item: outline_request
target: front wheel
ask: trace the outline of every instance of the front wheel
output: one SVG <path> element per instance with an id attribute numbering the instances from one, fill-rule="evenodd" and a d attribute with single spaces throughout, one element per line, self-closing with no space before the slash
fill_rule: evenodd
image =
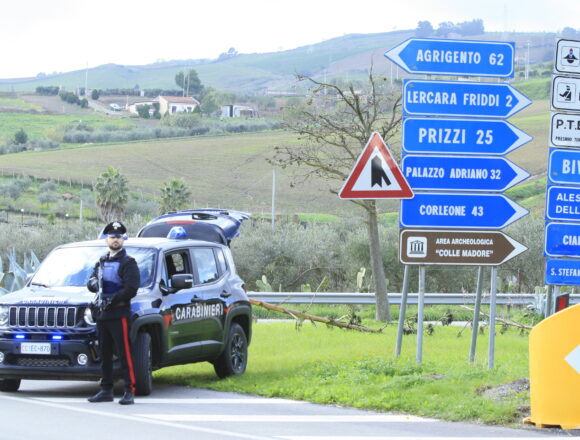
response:
<path id="1" fill-rule="evenodd" d="M 5 392 L 14 392 L 18 391 L 19 387 L 20 387 L 21 381 L 20 379 L 0 379 L 0 391 Z"/>
<path id="2" fill-rule="evenodd" d="M 134 355 L 133 362 L 134 360 L 135 388 L 135 394 L 139 396 L 146 396 L 151 394 L 153 386 L 152 367 L 151 338 L 150 334 L 146 332 L 139 332 L 135 342 L 133 351 Z"/>
<path id="3" fill-rule="evenodd" d="M 243 374 L 246 368 L 248 357 L 248 346 L 246 334 L 241 326 L 236 323 L 232 323 L 229 332 L 224 350 L 217 360 L 213 363 L 215 371 L 218 377 L 223 378 L 229 376 Z"/>

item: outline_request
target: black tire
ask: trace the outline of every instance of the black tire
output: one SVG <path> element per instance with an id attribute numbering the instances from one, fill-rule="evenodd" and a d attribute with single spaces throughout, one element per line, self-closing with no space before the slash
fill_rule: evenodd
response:
<path id="1" fill-rule="evenodd" d="M 5 392 L 14 392 L 18 391 L 19 388 L 21 383 L 21 379 L 0 379 L 0 391 Z"/>
<path id="2" fill-rule="evenodd" d="M 146 332 L 140 332 L 137 336 L 133 349 L 133 359 L 135 379 L 136 383 L 135 388 L 135 394 L 138 396 L 146 396 L 151 394 L 153 386 L 152 367 L 151 336 Z"/>
<path id="3" fill-rule="evenodd" d="M 224 350 L 217 360 L 213 363 L 215 372 L 219 378 L 224 378 L 230 376 L 243 374 L 246 368 L 248 357 L 248 346 L 246 334 L 241 326 L 236 323 L 232 323 L 229 332 Z"/>

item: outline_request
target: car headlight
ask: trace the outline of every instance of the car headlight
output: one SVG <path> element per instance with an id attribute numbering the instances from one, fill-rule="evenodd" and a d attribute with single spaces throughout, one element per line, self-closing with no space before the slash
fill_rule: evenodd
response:
<path id="1" fill-rule="evenodd" d="M 89 325 L 95 325 L 95 322 L 93 318 L 92 311 L 90 307 L 86 307 L 85 311 L 84 312 L 84 318 L 85 322 Z"/>
<path id="2" fill-rule="evenodd" d="M 8 324 L 9 310 L 8 306 L 0 305 L 0 326 L 5 326 Z"/>

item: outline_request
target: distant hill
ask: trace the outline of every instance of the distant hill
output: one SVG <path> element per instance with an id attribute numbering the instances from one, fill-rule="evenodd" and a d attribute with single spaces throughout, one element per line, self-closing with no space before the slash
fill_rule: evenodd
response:
<path id="1" fill-rule="evenodd" d="M 413 36 L 414 30 L 370 34 L 350 34 L 315 44 L 278 52 L 254 54 L 240 54 L 231 58 L 212 60 L 177 60 L 140 66 L 131 66 L 108 64 L 88 69 L 88 88 L 132 88 L 138 85 L 141 89 L 164 88 L 175 88 L 174 75 L 189 66 L 196 69 L 203 84 L 221 89 L 250 93 L 270 90 L 289 91 L 293 86 L 295 72 L 318 77 L 330 77 L 339 76 L 352 79 L 363 75 L 373 62 L 374 72 L 404 76 L 404 71 L 391 68 L 391 64 L 383 55 L 386 50 Z M 469 39 L 507 41 L 516 41 L 516 71 L 522 71 L 529 44 L 530 64 L 552 61 L 557 34 L 551 33 L 486 33 Z M 85 85 L 85 69 L 38 78 L 0 79 L 0 91 L 32 91 L 38 86 L 61 86 L 70 91 Z"/>

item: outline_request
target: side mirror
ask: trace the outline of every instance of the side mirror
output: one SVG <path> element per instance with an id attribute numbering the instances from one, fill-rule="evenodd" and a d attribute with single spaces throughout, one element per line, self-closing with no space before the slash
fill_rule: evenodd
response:
<path id="1" fill-rule="evenodd" d="M 175 292 L 175 290 L 171 288 L 166 285 L 164 280 L 162 278 L 159 283 L 159 288 L 162 294 L 162 295 L 166 296 L 167 295 Z"/>
<path id="2" fill-rule="evenodd" d="M 193 274 L 176 274 L 171 277 L 171 283 L 174 291 L 179 291 L 177 290 L 192 288 L 193 286 Z"/>

